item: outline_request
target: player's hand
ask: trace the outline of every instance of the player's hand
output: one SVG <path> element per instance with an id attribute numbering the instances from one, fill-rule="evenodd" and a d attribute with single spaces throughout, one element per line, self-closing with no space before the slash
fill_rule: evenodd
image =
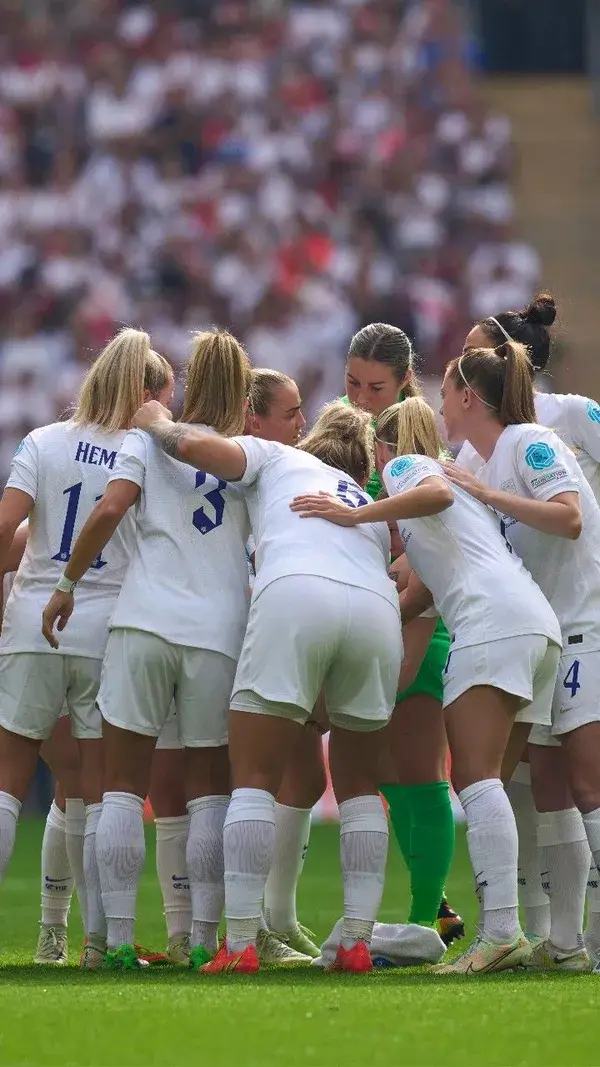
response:
<path id="1" fill-rule="evenodd" d="M 444 471 L 449 480 L 467 492 L 475 498 L 485 503 L 488 491 L 488 487 L 470 472 L 450 461 L 443 461 Z"/>
<path id="2" fill-rule="evenodd" d="M 54 626 L 59 632 L 63 631 L 74 609 L 74 596 L 70 593 L 55 591 L 42 614 L 42 634 L 53 649 L 58 649 L 60 643 L 54 633 Z"/>
<path id="3" fill-rule="evenodd" d="M 159 401 L 152 400 L 143 404 L 134 415 L 132 422 L 132 426 L 145 431 L 149 431 L 150 427 L 160 419 L 164 418 L 172 420 L 173 416 L 170 410 L 162 405 Z"/>
<path id="4" fill-rule="evenodd" d="M 354 526 L 358 520 L 357 509 L 345 504 L 337 498 L 322 491 L 316 495 L 308 494 L 294 498 L 290 506 L 291 510 L 300 514 L 300 518 L 322 518 L 339 525 L 349 527 Z"/>

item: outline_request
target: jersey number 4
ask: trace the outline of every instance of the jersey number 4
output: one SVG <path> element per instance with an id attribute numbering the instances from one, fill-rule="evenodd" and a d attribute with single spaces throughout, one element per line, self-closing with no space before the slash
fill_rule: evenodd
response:
<path id="1" fill-rule="evenodd" d="M 59 550 L 51 559 L 66 563 L 70 559 L 74 530 L 76 523 L 82 487 L 82 481 L 64 490 L 63 494 L 68 500 Z M 101 553 L 91 566 L 99 570 L 106 566 L 107 561 L 102 559 Z M 95 498 L 96 502 L 101 499 L 102 494 Z"/>
<path id="2" fill-rule="evenodd" d="M 563 687 L 569 690 L 571 698 L 575 697 L 576 693 L 581 687 L 581 683 L 579 683 L 579 675 L 580 661 L 575 658 L 565 677 L 563 683 Z"/>
<path id="3" fill-rule="evenodd" d="M 208 514 L 204 506 L 197 508 L 192 515 L 192 522 L 195 528 L 203 535 L 207 534 L 220 526 L 223 522 L 225 506 L 225 500 L 223 493 L 227 486 L 227 482 L 221 479 L 217 479 L 203 471 L 196 471 L 196 489 L 204 489 L 204 500 L 212 506 L 213 512 L 212 517 Z"/>

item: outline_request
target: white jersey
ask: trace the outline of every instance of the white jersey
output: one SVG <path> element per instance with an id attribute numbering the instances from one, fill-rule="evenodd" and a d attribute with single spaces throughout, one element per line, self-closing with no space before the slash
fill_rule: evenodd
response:
<path id="1" fill-rule="evenodd" d="M 553 430 L 567 446 L 574 450 L 579 464 L 597 499 L 600 503 L 600 405 L 586 397 L 574 394 L 559 394 L 537 393 L 534 398 L 537 421 L 542 425 Z M 456 463 L 476 474 L 484 462 L 469 442 L 465 442 L 456 459 Z"/>
<path id="2" fill-rule="evenodd" d="M 565 650 L 575 647 L 581 652 L 600 649 L 600 510 L 588 483 L 581 473 L 575 456 L 554 432 L 534 423 L 507 426 L 499 437 L 490 460 L 477 470 L 478 477 L 489 486 L 522 496 L 547 501 L 562 493 L 579 492 L 583 531 L 577 540 L 546 534 L 505 515 L 499 515 L 501 532 L 513 549 L 521 558 L 552 606 L 561 625 Z"/>
<path id="3" fill-rule="evenodd" d="M 7 486 L 25 492 L 32 498 L 27 545 L 6 605 L 0 647 L 0 654 L 23 652 L 49 652 L 49 647 L 41 632 L 41 615 L 70 556 L 73 545 L 96 503 L 103 495 L 125 432 L 107 434 L 95 425 L 77 426 L 69 420 L 33 430 L 22 442 L 13 460 Z M 108 620 L 124 578 L 133 541 L 133 518 L 127 517 L 78 584 L 76 592 L 77 610 L 60 637 L 60 653 L 103 658 L 108 634 Z"/>
<path id="4" fill-rule="evenodd" d="M 126 627 L 151 632 L 171 643 L 216 651 L 233 658 L 239 655 L 246 624 L 249 601 L 247 558 L 245 548 L 249 532 L 249 521 L 244 495 L 238 487 L 169 457 L 149 435 L 134 429 L 126 435 L 110 480 L 125 479 L 139 486 L 141 494 L 135 509 L 136 537 L 130 564 L 111 621 L 111 627 Z"/>
<path id="5" fill-rule="evenodd" d="M 492 512 L 460 488 L 451 484 L 455 501 L 443 511 L 435 515 L 398 521 L 398 526 L 410 565 L 433 595 L 435 606 L 451 635 L 454 649 L 504 638 L 534 634 L 543 635 L 560 646 L 562 642 L 559 624 L 548 602 L 523 565 L 520 559 L 509 551 Z M 440 464 L 431 458 L 419 455 L 408 455 L 397 458 L 386 465 L 381 477 L 389 495 L 394 496 L 413 488 L 431 476 L 446 478 Z"/>
<path id="6" fill-rule="evenodd" d="M 386 524 L 366 524 L 351 528 L 340 527 L 321 519 L 302 519 L 290 510 L 290 502 L 298 495 L 325 491 L 354 506 L 366 505 L 371 500 L 349 476 L 324 464 L 317 458 L 299 449 L 249 436 L 233 438 L 244 450 L 248 464 L 240 484 L 245 488 L 256 547 L 256 575 L 253 592 L 254 598 L 275 579 L 292 575 L 315 575 L 376 592 L 399 609 L 396 585 L 389 579 L 390 539 Z"/>

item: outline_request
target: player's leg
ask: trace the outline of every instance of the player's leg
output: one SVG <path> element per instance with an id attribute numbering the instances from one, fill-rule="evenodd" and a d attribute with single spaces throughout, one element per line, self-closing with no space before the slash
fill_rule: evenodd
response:
<path id="1" fill-rule="evenodd" d="M 189 817 L 186 806 L 184 752 L 179 737 L 176 714 L 173 708 L 159 737 L 153 757 L 150 786 L 150 799 L 154 813 L 156 833 L 156 868 L 162 896 L 168 943 L 167 954 L 172 963 L 186 963 L 189 959 L 189 940 L 191 929 L 191 901 L 186 859 L 186 853 L 189 825 Z"/>
<path id="2" fill-rule="evenodd" d="M 255 971 L 259 965 L 257 950 L 265 884 L 272 864 L 275 847 L 275 801 L 291 751 L 314 707 L 328 662 L 333 633 L 337 634 L 338 617 L 335 595 L 329 600 L 324 594 L 338 591 L 326 579 L 287 577 L 270 584 L 253 603 L 233 689 L 229 730 L 229 750 L 233 791 L 224 826 L 223 843 L 224 850 L 226 941 L 213 961 L 203 969 L 211 974 L 231 970 Z M 277 660 L 272 656 L 273 648 L 277 648 Z"/>
<path id="3" fill-rule="evenodd" d="M 544 868 L 541 851 L 538 842 L 539 815 L 536 809 L 531 784 L 531 773 L 528 756 L 526 761 L 520 761 L 510 779 L 504 783 L 516 819 L 519 841 L 518 877 L 519 885 L 519 901 L 524 921 L 523 925 L 525 935 L 530 942 L 534 946 L 546 940 L 550 933 L 550 905 L 548 896 L 542 885 L 542 872 Z"/>
<path id="4" fill-rule="evenodd" d="M 40 748 L 43 741 L 51 734 L 63 703 L 65 689 L 63 657 L 49 653 L 34 654 L 16 653 L 0 657 L 0 881 L 2 880 L 13 852 L 18 817 L 36 768 Z"/>
<path id="5" fill-rule="evenodd" d="M 437 965 L 436 974 L 484 973 L 518 965 L 528 959 L 530 948 L 520 929 L 518 911 L 518 838 L 515 817 L 501 780 L 502 770 L 517 715 L 533 698 L 535 677 L 548 653 L 548 641 L 541 637 L 525 637 L 518 639 L 508 639 L 453 650 L 446 679 L 446 727 L 451 752 L 453 782 L 466 815 L 468 848 L 482 910 L 480 934 L 463 955 L 449 964 Z M 520 746 L 531 726 L 519 722 L 516 733 Z"/>
<path id="6" fill-rule="evenodd" d="M 274 860 L 266 883 L 264 901 L 266 922 L 279 941 L 296 951 L 316 958 L 321 954 L 308 931 L 298 921 L 296 910 L 297 885 L 302 871 L 309 841 L 312 810 L 326 789 L 326 775 L 323 756 L 322 729 L 313 717 L 304 727 L 287 763 L 282 784 L 277 796 L 275 811 L 276 841 Z"/>
<path id="7" fill-rule="evenodd" d="M 149 790 L 152 758 L 157 739 L 169 712 L 178 666 L 179 649 L 153 634 L 123 629 L 111 630 L 106 652 L 98 701 L 103 720 L 104 750 L 104 790 L 96 837 L 96 850 L 103 907 L 107 923 L 107 965 L 114 969 L 137 969 L 141 964 L 135 946 L 134 931 L 138 885 L 145 857 L 143 813 L 144 802 Z"/>

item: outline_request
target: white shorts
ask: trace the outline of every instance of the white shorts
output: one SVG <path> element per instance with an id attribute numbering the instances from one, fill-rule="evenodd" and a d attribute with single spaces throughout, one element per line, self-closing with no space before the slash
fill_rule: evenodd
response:
<path id="1" fill-rule="evenodd" d="M 102 660 L 72 655 L 63 655 L 58 652 L 40 653 L 22 653 L 0 655 L 0 725 L 10 732 L 36 740 L 44 740 L 50 737 L 65 704 L 71 719 L 72 735 L 79 739 L 96 739 L 102 737 L 102 724 L 96 701 L 100 680 Z"/>
<path id="2" fill-rule="evenodd" d="M 323 689 L 328 715 L 332 724 L 354 730 L 376 730 L 386 725 L 393 710 L 402 651 L 402 636 L 398 613 L 394 606 L 376 593 L 318 576 L 293 575 L 281 578 L 268 585 L 252 603 L 246 633 L 235 680 L 231 705 L 233 709 L 282 716 L 304 724 L 312 714 L 319 692 Z"/>
<path id="3" fill-rule="evenodd" d="M 156 748 L 158 750 L 182 750 L 184 746 L 181 742 L 179 736 L 178 718 L 174 703 L 172 703 L 168 716 L 158 737 Z"/>
<path id="4" fill-rule="evenodd" d="M 178 738 L 183 747 L 217 747 L 227 745 L 229 703 L 236 666 L 234 659 L 214 651 L 172 644 L 152 633 L 126 628 L 115 628 L 110 633 L 104 660 L 98 703 L 104 719 L 114 726 L 147 736 L 158 737 L 169 717 L 172 701 L 175 707 Z"/>
<path id="5" fill-rule="evenodd" d="M 530 743 L 552 747 L 559 745 L 561 737 L 589 723 L 600 721 L 600 650 L 578 653 L 568 650 L 561 654 L 552 706 L 552 727 L 531 731 Z"/>
<path id="6" fill-rule="evenodd" d="M 516 716 L 515 721 L 549 726 L 551 721 L 551 708 L 561 648 L 540 635 L 523 635 L 454 649 L 451 647 L 443 674 L 445 708 L 473 686 L 491 686 L 521 698 L 523 706 Z"/>

